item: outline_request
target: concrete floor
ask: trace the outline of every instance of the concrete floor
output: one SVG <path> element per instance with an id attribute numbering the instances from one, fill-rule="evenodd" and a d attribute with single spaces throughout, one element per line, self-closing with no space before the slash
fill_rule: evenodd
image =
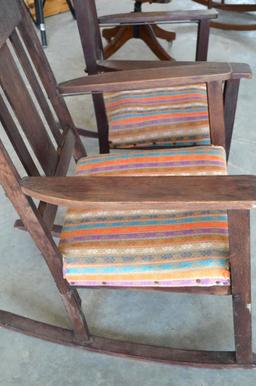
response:
<path id="1" fill-rule="evenodd" d="M 150 386 L 183 386 L 255 385 L 256 373 L 252 370 L 202 370 L 119 359 L 52 344 L 7 331 L 2 329 L 0 333 L 0 385 L 39 386 L 49 385 L 123 386 L 127 385 Z M 207 296 L 175 295 L 156 293 L 139 293 L 125 291 L 81 290 L 85 313 L 92 331 L 106 336 L 124 339 L 128 338 L 149 343 L 170 345 L 197 349 L 233 349 L 231 303 L 229 298 L 219 298 Z M 0 300 L 0 308 L 25 315 L 40 320 L 67 326 L 64 310 L 55 288 L 40 255 L 27 234 L 13 229 L 12 225 L 17 216 L 1 190 L 0 195 L 0 218 L 1 240 L 0 248 L 1 264 L 0 279 L 1 283 Z M 229 168 L 232 174 L 249 174 L 256 173 L 256 79 L 242 82 Z M 49 46 L 46 51 L 58 80 L 63 81 L 83 74 L 84 63 L 76 26 L 69 13 L 46 19 Z M 210 37 L 209 60 L 219 61 L 248 62 L 256 71 L 256 32 L 228 32 L 213 30 Z M 177 40 L 170 49 L 174 56 L 181 60 L 193 60 L 196 36 L 194 27 L 186 25 L 173 28 L 177 31 Z M 95 127 L 94 116 L 90 97 L 80 97 L 67 100 L 78 126 Z M 149 59 L 154 57 L 143 44 L 137 41 L 132 41 L 115 57 L 123 58 L 142 58 Z M 132 1 L 122 0 L 116 1 L 96 0 L 100 14 L 129 11 L 132 5 Z M 161 9 L 184 9 L 201 7 L 188 0 L 175 0 L 169 5 L 163 6 Z M 256 253 L 256 217 L 255 212 L 252 216 L 252 245 L 253 277 L 256 277 L 255 257 Z M 89 153 L 97 152 L 96 140 L 85 141 Z M 254 325 L 256 325 L 255 306 L 253 306 Z M 149 6 L 145 8 L 152 10 L 161 7 Z M 255 286 L 253 280 L 253 294 L 255 299 Z"/>

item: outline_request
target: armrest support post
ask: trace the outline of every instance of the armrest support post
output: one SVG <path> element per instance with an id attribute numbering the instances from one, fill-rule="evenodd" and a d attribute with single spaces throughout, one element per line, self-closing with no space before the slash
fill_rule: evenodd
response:
<path id="1" fill-rule="evenodd" d="M 197 43 L 196 52 L 196 61 L 207 61 L 208 47 L 209 41 L 210 25 L 210 21 L 207 19 L 201 19 L 198 23 Z"/>

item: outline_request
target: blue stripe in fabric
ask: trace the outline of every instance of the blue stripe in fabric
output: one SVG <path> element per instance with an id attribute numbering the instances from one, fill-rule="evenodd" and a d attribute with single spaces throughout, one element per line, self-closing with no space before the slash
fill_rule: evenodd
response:
<path id="1" fill-rule="evenodd" d="M 181 108 L 179 109 L 160 110 L 154 111 L 150 111 L 146 110 L 142 111 L 137 110 L 132 113 L 121 113 L 119 117 L 118 114 L 113 114 L 111 120 L 114 121 L 126 118 L 134 118 L 139 116 L 144 117 L 159 115 L 170 115 L 181 112 Z M 200 112 L 205 113 L 200 116 L 200 118 L 204 115 L 207 119 L 208 117 L 208 112 L 205 107 L 200 107 L 196 108 L 184 108 L 182 109 L 182 113 L 184 113 L 189 112 L 187 113 L 196 112 Z M 197 119 L 199 118 L 198 116 Z"/>
<path id="2" fill-rule="evenodd" d="M 127 266 L 129 265 L 106 267 L 107 266 L 97 267 L 86 267 L 70 268 L 66 267 L 66 272 L 69 274 L 110 274 L 142 272 L 153 272 L 162 271 L 195 268 L 226 267 L 227 263 L 229 259 L 225 258 L 218 260 L 213 259 L 209 259 L 194 261 L 185 261 L 173 263 L 165 264 L 148 264 L 143 266 L 139 265 Z"/>
<path id="3" fill-rule="evenodd" d="M 181 90 L 175 90 L 177 89 L 172 90 L 168 89 L 159 91 L 155 91 L 142 93 L 136 93 L 132 94 L 124 93 L 114 96 L 110 95 L 111 96 L 107 95 L 106 99 L 110 99 L 114 101 L 118 101 L 124 99 L 124 98 L 135 99 L 143 98 L 144 99 L 160 96 L 167 96 L 186 95 L 191 96 L 192 93 L 202 96 L 203 100 L 206 95 L 207 95 L 206 90 L 200 90 L 197 88 L 185 88 Z"/>
<path id="4" fill-rule="evenodd" d="M 68 231 L 74 228 L 79 229 L 88 229 L 93 228 L 91 229 L 104 228 L 121 227 L 134 226 L 141 225 L 139 226 L 150 225 L 162 225 L 175 224 L 192 223 L 196 222 L 221 221 L 226 221 L 228 217 L 224 215 L 222 216 L 216 215 L 218 216 L 196 217 L 178 219 L 170 220 L 172 219 L 164 220 L 158 220 L 134 221 L 120 222 L 122 221 L 107 223 L 103 223 L 79 224 L 81 225 L 73 224 L 68 226 L 64 226 L 63 231 Z"/>

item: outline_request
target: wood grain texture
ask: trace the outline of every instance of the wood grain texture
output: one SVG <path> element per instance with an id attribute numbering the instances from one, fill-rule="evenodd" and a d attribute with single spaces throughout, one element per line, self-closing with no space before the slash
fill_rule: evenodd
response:
<path id="1" fill-rule="evenodd" d="M 20 22 L 22 17 L 20 11 L 17 1 L 12 1 L 0 0 L 0 7 L 1 11 L 0 18 L 0 47 L 4 44 L 14 29 L 19 23 Z"/>
<path id="2" fill-rule="evenodd" d="M 46 225 L 42 219 L 32 200 L 25 196 L 21 190 L 20 182 L 20 178 L 8 154 L 0 140 L 0 162 L 1 166 L 0 171 L 0 182 L 10 201 L 19 215 L 25 227 L 30 234 L 33 240 L 40 251 L 52 275 L 64 303 L 68 315 L 69 315 L 76 337 L 81 340 L 87 340 L 89 336 L 87 325 L 79 303 L 79 297 L 76 291 L 72 289 L 63 277 L 62 268 L 62 257 Z"/>
<path id="3" fill-rule="evenodd" d="M 256 207 L 256 176 L 184 176 L 166 177 L 159 176 L 155 177 L 65 177 L 61 178 L 41 177 L 26 177 L 21 181 L 22 191 L 26 194 L 43 201 L 59 205 L 77 207 L 113 208 L 120 209 L 124 208 L 128 209 L 132 208 L 185 209 L 247 209 Z"/>
<path id="4" fill-rule="evenodd" d="M 235 118 L 237 103 L 240 81 L 239 79 L 230 79 L 232 80 L 228 80 L 225 84 L 224 93 L 224 105 L 225 127 L 225 133 L 226 151 L 227 159 L 229 158 L 231 143 Z"/>
<path id="5" fill-rule="evenodd" d="M 224 11 L 239 12 L 256 12 L 256 4 L 252 4 L 252 2 L 246 2 L 242 1 L 238 2 L 231 1 L 233 2 L 228 3 L 224 0 L 220 1 L 208 0 L 192 0 L 198 3 L 204 5 L 209 7 L 207 8 L 213 8 L 220 9 Z M 256 30 L 256 23 L 244 23 L 244 24 L 228 22 L 223 22 L 219 21 L 217 22 L 213 21 L 215 22 L 211 22 L 211 27 L 225 30 L 248 31 L 252 30 Z"/>
<path id="6" fill-rule="evenodd" d="M 166 61 L 146 60 L 101 60 L 97 62 L 98 69 L 102 72 L 114 71 L 133 70 L 153 68 L 170 67 L 184 65 L 190 65 L 194 64 L 194 61 L 188 62 L 190 61 L 183 62 L 179 61 Z"/>
<path id="7" fill-rule="evenodd" d="M 251 364 L 237 364 L 235 358 L 235 352 L 229 351 L 203 351 L 176 349 L 167 347 L 163 347 L 145 344 L 123 341 L 95 336 L 91 336 L 89 341 L 82 343 L 77 342 L 74 338 L 73 331 L 68 329 L 55 326 L 40 322 L 5 311 L 0 311 L 0 326 L 21 333 L 49 341 L 69 346 L 77 347 L 81 349 L 105 354 L 115 356 L 120 356 L 126 358 L 131 358 L 139 360 L 159 362 L 165 364 L 169 364 L 187 366 L 202 368 L 228 368 L 230 369 L 239 367 L 244 368 L 252 368 L 256 366 L 255 357 Z"/>
<path id="8" fill-rule="evenodd" d="M 208 48 L 210 31 L 210 24 L 208 19 L 203 19 L 199 21 L 198 25 L 197 40 L 196 57 L 196 61 L 207 61 L 208 52 Z"/>
<path id="9" fill-rule="evenodd" d="M 55 177 L 39 177 L 33 161 L 30 167 L 31 157 L 11 116 L 4 98 L 0 99 L 1 120 L 8 136 L 21 157 L 28 174 L 37 176 L 21 179 L 1 141 L 0 144 L 0 182 L 6 194 L 16 210 L 20 218 L 16 225 L 28 231 L 42 255 L 56 284 L 70 320 L 72 330 L 65 329 L 53 326 L 0 310 L 0 326 L 29 335 L 50 341 L 80 348 L 91 351 L 141 360 L 156 361 L 161 363 L 201 367 L 225 368 L 240 367 L 250 368 L 255 366 L 255 357 L 251 349 L 249 223 L 248 209 L 256 207 L 256 176 L 166 177 L 65 177 L 74 147 L 77 146 L 76 157 L 83 156 L 85 152 L 64 101 L 58 91 L 55 79 L 32 26 L 31 19 L 21 6 L 22 20 L 18 20 L 17 27 L 59 120 L 58 146 L 53 157 L 45 149 L 51 138 L 40 136 L 44 130 L 37 108 L 25 90 L 25 86 L 19 75 L 18 67 L 12 57 L 12 53 L 4 43 L 1 47 L 0 66 L 1 84 L 8 100 L 28 135 L 33 136 L 33 145 L 45 167 L 46 174 Z M 161 289 L 165 291 L 171 291 L 221 295 L 229 294 L 231 288 L 233 297 L 236 352 L 230 352 L 183 350 L 149 345 L 91 336 L 81 306 L 81 300 L 76 289 L 71 287 L 63 277 L 62 257 L 51 234 L 60 233 L 61 225 L 50 226 L 57 210 L 54 205 L 80 206 L 96 209 L 152 208 L 163 209 L 232 209 L 229 214 L 232 287 Z M 224 121 L 217 118 L 213 119 L 214 115 L 223 114 L 222 95 L 220 91 L 223 80 L 231 80 L 251 76 L 247 66 L 216 65 L 221 72 L 217 74 L 217 67 L 203 67 L 199 64 L 197 70 L 191 74 L 191 65 L 184 66 L 186 72 L 179 72 L 183 80 L 194 75 L 194 81 L 203 71 L 207 84 L 211 83 L 210 102 L 217 104 L 211 111 L 211 124 L 216 132 L 214 136 L 217 142 L 223 130 Z M 156 68 L 153 74 L 146 70 L 124 73 L 124 77 L 117 72 L 113 74 L 118 79 L 114 86 L 119 89 L 133 83 L 142 84 L 147 88 L 150 79 L 154 78 L 153 85 L 159 88 L 159 73 L 162 82 L 170 76 L 171 68 L 167 69 L 167 74 Z M 46 116 L 49 112 L 43 101 L 43 95 L 35 78 L 15 32 L 10 32 L 9 26 L 4 24 L 3 37 L 10 37 L 27 77 Z M 99 84 L 109 89 L 114 76 L 110 78 L 99 78 Z M 28 195 L 41 199 L 40 206 L 36 208 L 32 199 Z M 222 131 L 218 134 L 216 122 L 219 122 Z M 15 29 L 17 18 L 9 22 Z M 0 21 L 4 16 L 0 6 Z M 92 78 L 86 86 L 90 90 Z M 22 4 L 17 1 L 13 0 L 13 4 Z M 47 162 L 53 161 L 49 168 Z"/>
<path id="10" fill-rule="evenodd" d="M 28 80 L 31 86 L 39 104 L 43 112 L 47 122 L 56 141 L 59 145 L 61 135 L 59 126 L 58 125 L 54 118 L 41 87 L 35 73 L 28 56 L 25 51 L 19 36 L 16 30 L 10 35 L 10 40 L 12 44 L 21 63 Z"/>
<path id="11" fill-rule="evenodd" d="M 235 339 L 236 357 L 237 363 L 244 364 L 249 364 L 253 362 L 252 343 L 252 316 L 251 283 L 250 234 L 250 216 L 249 211 L 243 211 L 228 211 L 229 225 L 230 255 L 231 269 L 231 283 L 233 303 L 233 309 L 234 327 Z"/>
<path id="12" fill-rule="evenodd" d="M 204 83 L 214 81 L 223 81 L 237 77 L 232 64 L 224 63 L 210 63 L 200 62 L 191 65 L 183 66 L 174 66 L 159 68 L 121 71 L 113 73 L 108 73 L 79 78 L 70 81 L 64 82 L 59 85 L 59 91 L 65 95 L 79 94 L 91 92 L 104 92 L 139 89 L 175 86 L 182 84 Z M 251 71 L 249 65 L 241 64 L 235 68 L 239 71 L 239 76 L 247 77 L 251 77 Z"/>
<path id="13" fill-rule="evenodd" d="M 242 1 L 238 2 L 227 3 L 225 0 L 220 2 L 219 1 L 209 0 L 193 0 L 200 4 L 216 8 L 216 9 L 220 9 L 228 11 L 243 12 L 252 12 L 256 11 L 256 5 L 248 2 L 246 3 Z"/>
<path id="14" fill-rule="evenodd" d="M 222 81 L 215 81 L 207 83 L 208 106 L 209 112 L 210 130 L 211 142 L 213 145 L 220 146 L 224 147 L 226 150 L 226 146 L 225 139 L 226 139 L 225 132 L 224 108 L 224 104 L 222 86 L 223 86 Z"/>
<path id="15" fill-rule="evenodd" d="M 117 14 L 111 15 L 107 15 L 99 17 L 99 23 L 103 25 L 128 24 L 148 24 L 165 22 L 198 21 L 204 19 L 213 19 L 217 18 L 217 12 L 214 10 L 193 10 L 191 11 L 174 11 L 152 12 L 137 12 Z"/>
<path id="16" fill-rule="evenodd" d="M 57 160 L 57 154 L 52 143 L 41 118 L 37 110 L 30 94 L 22 77 L 7 45 L 1 47 L 0 74 L 0 82 L 7 98 L 14 111 L 31 146 L 37 158 L 46 174 L 53 175 Z M 44 143 L 44 148 L 42 148 L 41 143 Z"/>

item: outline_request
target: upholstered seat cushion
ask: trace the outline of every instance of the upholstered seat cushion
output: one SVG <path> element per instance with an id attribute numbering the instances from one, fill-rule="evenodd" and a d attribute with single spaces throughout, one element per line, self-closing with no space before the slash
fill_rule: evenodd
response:
<path id="1" fill-rule="evenodd" d="M 179 146 L 210 145 L 207 92 L 205 84 L 194 84 L 196 85 L 174 87 L 162 89 L 131 91 L 118 92 L 105 94 L 105 104 L 108 117 L 110 146 L 114 148 L 123 147 L 129 147 L 150 145 L 167 146 Z"/>
<path id="2" fill-rule="evenodd" d="M 228 237 L 227 214 L 223 211 L 186 211 L 132 210 L 126 211 L 124 207 L 123 211 L 92 211 L 77 209 L 69 209 L 66 215 L 59 247 L 63 255 L 64 267 L 64 275 L 71 285 L 92 286 L 102 285 L 111 286 L 201 286 L 228 285 L 230 281 L 228 249 Z M 184 149 L 177 149 L 153 151 L 131 152 L 127 154 L 110 154 L 84 158 L 79 161 L 75 175 L 171 175 L 226 174 L 225 151 L 220 147 L 207 146 Z"/>

